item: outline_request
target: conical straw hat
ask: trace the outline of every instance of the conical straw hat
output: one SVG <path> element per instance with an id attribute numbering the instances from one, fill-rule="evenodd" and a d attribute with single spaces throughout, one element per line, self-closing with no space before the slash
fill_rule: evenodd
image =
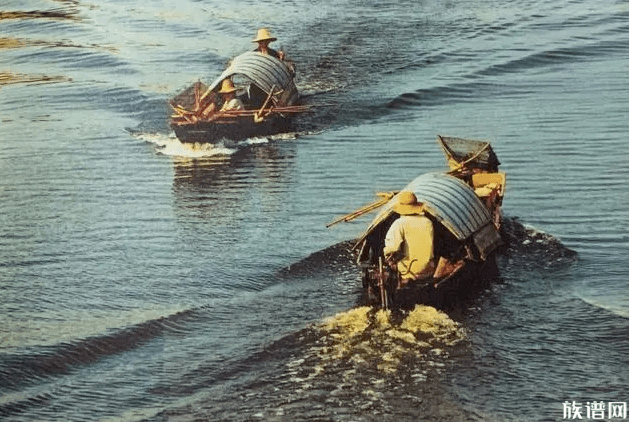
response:
<path id="1" fill-rule="evenodd" d="M 392 209 L 400 215 L 406 215 L 421 214 L 424 208 L 422 203 L 418 202 L 416 195 L 410 191 L 401 191 L 397 196 L 397 202 Z"/>
<path id="2" fill-rule="evenodd" d="M 252 41 L 255 42 L 265 41 L 266 40 L 270 42 L 275 41 L 278 39 L 276 38 L 271 36 L 271 34 L 267 28 L 262 28 L 258 29 L 256 38 Z"/>
<path id="3" fill-rule="evenodd" d="M 224 79 L 222 82 L 221 90 L 217 92 L 222 94 L 226 94 L 228 93 L 235 92 L 236 90 L 233 83 L 230 79 Z"/>

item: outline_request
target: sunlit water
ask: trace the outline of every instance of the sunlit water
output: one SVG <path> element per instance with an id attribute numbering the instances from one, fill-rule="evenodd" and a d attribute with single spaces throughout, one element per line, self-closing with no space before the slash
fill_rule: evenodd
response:
<path id="1" fill-rule="evenodd" d="M 15 421 L 153 420 L 158 421 L 360 421 L 383 420 L 486 421 L 563 421 L 564 402 L 589 403 L 629 402 L 628 224 L 629 130 L 629 5 L 621 1 L 515 1 L 261 2 L 178 2 L 174 4 L 30 0 L 3 4 L 0 14 L 0 419 Z M 399 189 L 422 172 L 445 168 L 435 134 L 491 140 L 507 176 L 505 247 L 498 259 L 500 273 L 473 296 L 440 309 L 424 306 L 393 315 L 361 306 L 360 276 L 348 251 L 370 218 L 326 229 L 328 222 L 373 200 L 375 192 Z M 297 122 L 294 133 L 215 146 L 181 144 L 168 127 L 168 99 L 199 79 L 210 82 L 234 55 L 252 48 L 251 40 L 259 26 L 269 26 L 297 67 L 299 91 L 317 110 Z"/>

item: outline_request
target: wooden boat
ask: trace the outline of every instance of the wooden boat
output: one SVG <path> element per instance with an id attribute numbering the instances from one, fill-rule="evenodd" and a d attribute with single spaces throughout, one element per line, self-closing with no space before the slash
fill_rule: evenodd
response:
<path id="1" fill-rule="evenodd" d="M 390 226 L 400 216 L 394 210 L 399 192 L 379 193 L 379 200 L 333 222 L 348 221 L 375 209 L 382 208 L 378 214 L 357 241 L 353 249 L 357 252 L 357 262 L 362 269 L 362 283 L 370 301 L 385 308 L 404 303 L 431 302 L 437 300 L 441 292 L 462 288 L 481 272 L 495 263 L 495 252 L 502 242 L 500 237 L 501 207 L 506 185 L 506 174 L 498 170 L 499 162 L 489 143 L 464 139 L 438 136 L 438 141 L 444 150 L 449 166 L 448 172 L 421 174 L 402 190 L 413 192 L 419 202 L 423 203 L 424 213 L 433 223 L 434 273 L 419 281 L 413 281 L 403 286 L 397 268 L 387 263 L 383 254 L 384 240 Z"/>
<path id="2" fill-rule="evenodd" d="M 294 81 L 294 71 L 291 63 L 280 60 L 272 56 L 254 52 L 247 52 L 236 57 L 222 74 L 208 86 L 199 81 L 172 99 L 170 103 L 174 113 L 170 118 L 170 125 L 181 142 L 217 143 L 223 140 L 238 141 L 257 136 L 266 136 L 289 130 L 291 115 L 307 111 L 310 107 L 297 104 L 299 97 Z M 244 105 L 244 110 L 235 110 L 221 111 L 221 97 L 218 93 L 222 82 L 228 78 L 235 84 L 237 96 Z"/>

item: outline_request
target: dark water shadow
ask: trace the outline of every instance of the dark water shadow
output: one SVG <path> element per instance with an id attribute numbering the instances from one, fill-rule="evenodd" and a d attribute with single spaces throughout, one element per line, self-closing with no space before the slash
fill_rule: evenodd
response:
<path id="1" fill-rule="evenodd" d="M 0 390 L 18 390 L 26 385 L 41 382 L 42 378 L 61 375 L 69 373 L 76 367 L 93 363 L 107 356 L 118 354 L 135 349 L 166 333 L 173 335 L 183 335 L 186 331 L 185 324 L 197 317 L 198 310 L 191 309 L 171 315 L 159 318 L 118 330 L 112 330 L 108 333 L 50 347 L 33 349 L 32 351 L 18 354 L 4 354 L 0 362 Z M 4 406 L 0 406 L 0 413 L 9 411 Z"/>

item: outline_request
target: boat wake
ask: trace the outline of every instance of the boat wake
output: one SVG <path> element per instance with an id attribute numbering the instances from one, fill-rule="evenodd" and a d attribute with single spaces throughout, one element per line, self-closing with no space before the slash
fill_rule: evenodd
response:
<path id="1" fill-rule="evenodd" d="M 303 419 L 303 415 L 326 420 L 333 416 L 354 420 L 366 420 L 363 414 L 387 414 L 395 402 L 398 409 L 411 409 L 409 417 L 420 412 L 430 420 L 486 420 L 448 399 L 447 388 L 440 381 L 468 346 L 469 336 L 464 322 L 460 322 L 458 316 L 432 306 L 418 304 L 412 309 L 392 312 L 358 304 L 325 317 L 264 346 L 261 350 L 223 362 L 219 368 L 211 365 L 195 369 L 194 376 L 184 376 L 185 383 L 155 386 L 152 394 L 189 396 L 211 386 L 212 395 L 200 394 L 197 402 L 177 401 L 158 411 L 158 417 L 165 419 L 192 415 L 199 419 L 233 420 L 238 417 L 261 420 L 288 420 Z M 336 280 L 344 295 L 356 295 L 358 289 L 346 288 L 346 283 L 358 287 L 360 283 L 351 248 L 355 242 L 350 240 L 339 243 L 314 253 L 275 274 L 284 282 L 308 278 Z M 503 253 L 511 264 L 518 266 L 518 261 L 525 261 L 534 266 L 542 256 L 552 257 L 540 264 L 545 268 L 562 256 L 567 260 L 576 255 L 552 236 L 529 227 L 512 218 L 504 222 L 505 249 Z M 227 390 L 231 384 L 236 400 L 227 400 L 219 391 Z M 312 291 L 328 291 L 320 283 Z M 234 379 L 245 380 L 233 386 Z M 301 306 L 308 306 L 302 298 Z M 247 391 L 246 395 L 236 392 Z"/>
<path id="2" fill-rule="evenodd" d="M 371 367 L 375 372 L 392 373 L 397 372 L 402 362 L 411 357 L 421 359 L 427 356 L 440 356 L 446 354 L 446 349 L 465 339 L 465 331 L 445 313 L 431 306 L 417 305 L 413 310 L 396 315 L 392 315 L 391 311 L 379 310 L 366 306 L 355 308 L 328 318 L 314 327 L 319 341 L 310 349 L 313 358 L 320 362 L 316 367 L 326 366 L 341 361 L 353 368 L 364 366 Z M 413 377 L 420 379 L 426 377 L 419 373 Z M 316 371 L 307 378 L 316 376 Z"/>
<path id="3" fill-rule="evenodd" d="M 37 347 L 33 346 L 20 349 L 15 348 L 11 353 L 5 353 L 0 364 L 0 388 L 17 389 L 21 386 L 37 382 L 43 378 L 68 373 L 75 367 L 96 362 L 104 357 L 136 349 L 150 341 L 167 333 L 177 335 L 187 332 L 186 323 L 196 318 L 197 309 L 186 309 L 155 318 L 152 314 L 147 320 L 118 329 L 109 329 L 99 334 L 56 344 Z M 0 406 L 0 415 L 8 411 L 11 403 L 3 403 L 9 407 Z"/>
<path id="4" fill-rule="evenodd" d="M 175 136 L 174 132 L 168 133 L 132 132 L 132 135 L 144 142 L 154 145 L 158 153 L 163 155 L 182 158 L 195 158 L 226 157 L 231 156 L 243 149 L 253 146 L 267 144 L 274 141 L 279 141 L 294 140 L 300 135 L 295 132 L 283 133 L 271 136 L 250 138 L 237 143 L 226 141 L 215 144 L 209 143 L 183 143 Z"/>
<path id="5" fill-rule="evenodd" d="M 617 295 L 598 296 L 587 293 L 579 293 L 577 295 L 579 299 L 591 306 L 601 309 L 614 315 L 622 318 L 629 319 L 629 311 L 625 302 Z"/>
<path id="6" fill-rule="evenodd" d="M 281 269 L 277 272 L 277 276 L 283 279 L 301 277 L 306 277 L 324 274 L 324 275 L 337 276 L 357 269 L 353 249 L 356 240 L 349 240 L 335 244 L 324 249 L 313 253 L 305 258 L 286 267 Z"/>
<path id="7" fill-rule="evenodd" d="M 446 314 L 432 307 L 419 305 L 415 309 L 399 315 L 369 307 L 360 307 L 337 313 L 266 346 L 264 350 L 241 364 L 241 370 L 254 366 L 256 373 L 244 388 L 247 392 L 246 396 L 236 394 L 236 400 L 227 400 L 221 395 L 205 397 L 193 406 L 173 406 L 159 415 L 165 418 L 192 414 L 199 419 L 233 420 L 235 415 L 248 420 L 328 420 L 337 419 L 363 421 L 365 411 L 370 414 L 391 414 L 391 403 L 397 403 L 399 408 L 421 413 L 431 419 L 437 406 L 442 420 L 462 421 L 471 419 L 457 403 L 450 403 L 438 378 L 448 368 L 450 357 L 457 354 L 460 347 L 464 347 L 467 337 L 464 329 Z M 234 378 L 231 374 L 223 374 L 218 378 Z M 265 362 L 261 370 L 259 362 Z"/>
<path id="8" fill-rule="evenodd" d="M 505 243 L 504 248 L 500 251 L 502 256 L 508 258 L 509 262 L 504 265 L 509 266 L 518 264 L 533 270 L 535 269 L 550 270 L 559 269 L 571 264 L 576 261 L 578 257 L 575 251 L 567 247 L 557 238 L 548 233 L 537 229 L 529 225 L 521 223 L 518 218 L 504 218 L 501 230 L 501 236 Z"/>
<path id="9" fill-rule="evenodd" d="M 147 133 L 139 132 L 132 135 L 147 143 L 155 145 L 156 150 L 159 154 L 176 157 L 193 158 L 201 158 L 217 156 L 230 156 L 238 150 L 236 148 L 228 147 L 223 144 L 181 143 L 174 133 Z"/>

